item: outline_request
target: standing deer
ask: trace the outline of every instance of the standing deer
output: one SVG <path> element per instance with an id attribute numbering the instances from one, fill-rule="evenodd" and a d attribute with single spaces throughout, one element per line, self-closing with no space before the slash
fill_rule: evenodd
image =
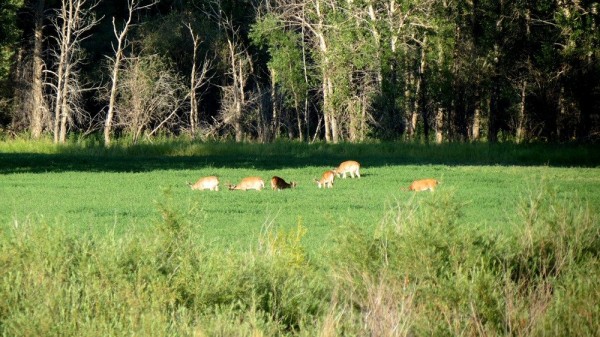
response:
<path id="1" fill-rule="evenodd" d="M 257 190 L 259 191 L 263 189 L 265 185 L 263 180 L 259 177 L 246 177 L 241 180 L 239 184 L 235 185 L 229 185 L 229 190 Z"/>
<path id="2" fill-rule="evenodd" d="M 219 189 L 219 181 L 218 177 L 214 176 L 209 176 L 201 178 L 196 182 L 197 183 L 192 184 L 188 182 L 188 184 L 191 188 L 193 190 L 203 190 L 218 191 Z"/>
<path id="3" fill-rule="evenodd" d="M 337 176 L 339 178 L 342 174 L 345 179 L 348 172 L 353 179 L 355 175 L 359 178 L 360 178 L 360 172 L 359 174 L 360 164 L 356 161 L 351 161 L 345 161 L 340 164 L 337 168 L 333 170 Z"/>
<path id="4" fill-rule="evenodd" d="M 293 182 L 287 183 L 284 179 L 277 176 L 273 176 L 271 180 L 271 186 L 272 190 L 276 190 L 279 191 L 283 189 L 293 188 L 297 186 L 296 182 Z"/>
<path id="5" fill-rule="evenodd" d="M 324 172 L 320 180 L 314 179 L 318 186 L 318 188 L 324 187 L 325 188 L 332 188 L 333 186 L 334 179 L 336 174 L 333 170 L 329 170 Z"/>

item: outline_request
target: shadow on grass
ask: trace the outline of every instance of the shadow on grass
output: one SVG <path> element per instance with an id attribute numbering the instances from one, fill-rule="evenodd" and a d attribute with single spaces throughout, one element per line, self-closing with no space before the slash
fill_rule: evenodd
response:
<path id="1" fill-rule="evenodd" d="M 156 170 L 191 170 L 209 167 L 218 168 L 246 168 L 267 170 L 313 166 L 333 169 L 340 161 L 351 159 L 358 160 L 364 168 L 391 165 L 501 165 L 579 167 L 600 167 L 600 147 L 593 145 L 535 144 L 517 145 L 509 143 L 497 144 L 478 143 L 462 144 L 451 143 L 438 145 L 410 143 L 317 144 L 293 143 L 284 142 L 269 144 L 235 143 L 201 143 L 189 141 L 173 141 L 156 144 L 146 144 L 105 148 L 101 146 L 88 146 L 77 144 L 58 146 L 52 149 L 51 154 L 20 151 L 3 152 L 0 146 L 0 174 L 6 174 L 23 172 L 32 173 L 78 171 L 103 172 L 140 172 Z"/>

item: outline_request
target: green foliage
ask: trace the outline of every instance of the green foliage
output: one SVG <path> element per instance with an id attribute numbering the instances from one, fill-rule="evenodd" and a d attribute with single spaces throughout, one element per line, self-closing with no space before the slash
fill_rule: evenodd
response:
<path id="1" fill-rule="evenodd" d="M 374 319 L 384 324 L 377 326 L 366 320 L 367 327 L 382 329 L 389 335 L 393 327 L 404 326 L 420 335 L 460 335 L 464 334 L 521 335 L 538 335 L 546 332 L 579 334 L 593 331 L 599 324 L 589 316 L 598 311 L 578 301 L 589 297 L 588 305 L 595 302 L 599 292 L 593 290 L 598 266 L 592 266 L 598 257 L 600 239 L 597 215 L 592 215 L 588 206 L 577 200 L 566 201 L 548 191 L 548 185 L 542 183 L 540 188 L 529 191 L 533 197 L 527 196 L 521 199 L 524 204 L 521 215 L 513 224 L 516 230 L 511 232 L 483 230 L 472 224 L 460 225 L 462 205 L 457 201 L 455 193 L 439 192 L 425 199 L 415 198 L 396 205 L 387 215 L 378 231 L 373 236 L 354 227 L 344 227 L 339 233 L 331 260 L 334 274 L 340 285 L 338 297 L 351 300 L 347 305 L 368 313 L 381 315 Z M 373 287 L 380 293 L 378 305 L 384 306 L 392 316 L 397 309 L 406 315 L 394 318 L 376 311 L 372 306 Z M 581 318 L 569 317 L 565 305 L 587 313 Z M 591 268 L 591 275 L 582 275 L 581 265 Z M 392 305 L 384 300 L 388 295 L 396 298 Z M 533 216 L 535 229 L 528 225 Z M 563 317 L 558 325 L 554 319 L 558 316 Z M 569 295 L 578 300 L 569 301 Z"/>
<path id="2" fill-rule="evenodd" d="M 287 107 L 294 107 L 294 104 L 304 101 L 307 93 L 309 83 L 306 83 L 304 72 L 302 50 L 300 47 L 301 39 L 298 33 L 285 29 L 284 24 L 272 15 L 267 15 L 252 25 L 249 36 L 255 45 L 266 48 L 269 54 L 270 58 L 267 65 L 274 74 L 275 85 L 278 85 Z"/>
<path id="3" fill-rule="evenodd" d="M 594 1 L 561 4 L 548 0 L 534 2 L 460 1 L 447 2 L 397 1 L 313 1 L 300 6 L 289 2 L 225 1 L 187 1 L 161 0 L 140 12 L 128 40 L 138 55 L 160 55 L 170 75 L 180 78 L 190 77 L 192 41 L 185 25 L 190 24 L 201 41 L 197 55 L 211 61 L 210 80 L 202 89 L 199 111 L 203 111 L 201 123 L 211 126 L 210 137 L 226 139 L 230 136 L 216 121 L 219 108 L 230 99 L 219 87 L 229 81 L 231 69 L 223 20 L 229 20 L 239 46 L 246 46 L 253 66 L 247 71 L 246 96 L 249 107 L 243 111 L 251 119 L 266 119 L 248 135 L 260 140 L 268 125 L 285 125 L 275 132 L 306 139 L 309 133 L 323 136 L 317 125 L 330 116 L 334 117 L 330 129 L 334 139 L 356 141 L 371 137 L 388 140 L 406 138 L 406 124 L 412 113 L 418 114 L 417 131 L 435 129 L 433 111 L 441 111 L 444 141 L 464 141 L 488 138 L 495 143 L 497 133 L 527 141 L 596 141 L 598 133 L 598 87 L 600 72 L 600 35 L 598 27 L 600 9 Z M 23 0 L 7 0 L 0 5 L 0 125 L 27 131 L 30 111 L 26 97 L 30 96 L 31 14 Z M 94 10 L 97 18 L 105 17 L 81 42 L 83 63 L 77 74 L 83 82 L 96 83 L 110 77 L 103 63 L 113 52 L 113 17 L 118 30 L 128 15 L 126 6 L 116 0 L 102 0 Z M 78 100 L 92 118 L 74 119 L 71 126 L 76 133 L 97 129 L 107 98 L 85 92 Z M 186 128 L 186 99 L 173 91 L 166 97 L 181 103 L 173 111 L 179 122 L 164 126 L 164 132 L 177 133 Z M 46 59 L 55 48 L 56 27 L 46 24 L 44 52 Z M 120 95 L 123 112 L 135 105 L 133 94 Z M 61 2 L 49 1 L 41 13 L 52 13 L 59 9 Z M 45 119 L 44 131 L 52 130 L 52 120 Z M 273 88 L 273 96 L 263 95 L 266 87 Z M 267 111 L 282 104 L 282 110 Z M 296 126 L 303 131 L 294 133 Z"/>
<path id="4" fill-rule="evenodd" d="M 14 63 L 14 57 L 18 40 L 21 32 L 17 25 L 17 14 L 24 4 L 24 0 L 7 0 L 0 2 L 0 123 L 2 123 L 5 117 L 4 115 L 7 103 L 4 101 L 11 98 L 12 90 L 7 85 L 10 74 L 10 70 Z"/>
<path id="5" fill-rule="evenodd" d="M 1 56 L 12 55 L 13 51 L 13 45 L 16 41 L 20 33 L 19 29 L 17 27 L 17 14 L 24 4 L 24 0 L 5 0 L 0 5 L 0 49 L 4 55 Z M 2 59 L 2 70 L 5 71 L 7 66 L 3 63 L 10 60 L 4 57 Z M 3 76 L 7 73 L 1 72 Z"/>
<path id="6" fill-rule="evenodd" d="M 267 222 L 252 249 L 236 251 L 213 246 L 206 240 L 206 228 L 213 225 L 199 218 L 196 206 L 183 206 L 175 202 L 168 189 L 157 203 L 159 220 L 148 233 L 132 229 L 120 235 L 113 231 L 100 235 L 82 234 L 80 230 L 61 223 L 49 224 L 42 216 L 13 222 L 0 238 L 0 333 L 4 335 L 84 336 L 127 335 L 135 334 L 159 336 L 199 335 L 274 336 L 356 335 L 389 336 L 427 335 L 513 335 L 530 336 L 546 334 L 593 335 L 598 329 L 598 257 L 600 242 L 598 215 L 582 200 L 564 199 L 555 186 L 542 183 L 540 187 L 528 190 L 519 202 L 520 216 L 506 225 L 510 228 L 485 229 L 474 223 L 462 224 L 464 204 L 458 191 L 446 190 L 419 194 L 386 208 L 384 217 L 375 231 L 364 230 L 355 220 L 340 228 L 317 264 L 306 253 L 303 241 L 311 229 L 299 221 L 294 229 L 285 230 Z M 549 273 L 539 273 L 537 266 L 546 265 L 553 255 Z"/>

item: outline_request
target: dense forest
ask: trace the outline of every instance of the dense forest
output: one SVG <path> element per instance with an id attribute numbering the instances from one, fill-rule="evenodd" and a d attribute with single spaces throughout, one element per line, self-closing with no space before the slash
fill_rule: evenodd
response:
<path id="1" fill-rule="evenodd" d="M 282 138 L 306 141 L 355 142 L 371 139 L 436 141 L 595 142 L 600 139 L 600 3 L 588 0 L 227 0 L 4 0 L 0 6 L 0 134 L 28 134 L 31 138 L 52 137 L 56 143 L 64 142 L 72 135 L 98 135 L 107 146 L 115 137 L 131 137 L 134 141 L 159 135 L 188 135 L 193 138 L 267 142 Z"/>

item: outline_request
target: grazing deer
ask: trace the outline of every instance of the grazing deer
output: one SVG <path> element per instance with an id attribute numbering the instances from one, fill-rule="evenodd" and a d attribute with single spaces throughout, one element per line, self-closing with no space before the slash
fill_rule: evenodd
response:
<path id="1" fill-rule="evenodd" d="M 219 189 L 219 181 L 218 177 L 214 176 L 209 176 L 201 178 L 196 182 L 197 183 L 192 184 L 188 182 L 188 184 L 191 188 L 193 190 L 205 190 L 218 191 Z"/>
<path id="2" fill-rule="evenodd" d="M 239 184 L 235 185 L 229 185 L 229 190 L 257 190 L 259 191 L 263 189 L 265 185 L 263 180 L 259 177 L 246 177 L 241 180 Z"/>
<path id="3" fill-rule="evenodd" d="M 359 178 L 360 178 L 360 172 L 359 174 L 360 164 L 356 161 L 343 161 L 337 168 L 333 170 L 337 176 L 339 178 L 341 174 L 345 180 L 346 176 L 346 172 L 347 174 L 348 172 L 353 179 L 355 175 Z"/>
<path id="4" fill-rule="evenodd" d="M 435 188 L 439 183 L 440 182 L 434 179 L 423 179 L 421 180 L 417 180 L 412 182 L 410 186 L 408 188 L 409 191 L 416 191 L 418 192 L 427 190 L 434 191 Z"/>
<path id="5" fill-rule="evenodd" d="M 293 188 L 297 186 L 296 182 L 294 182 L 286 183 L 284 179 L 277 176 L 273 176 L 271 180 L 271 186 L 272 190 L 276 190 L 279 191 L 283 189 Z"/>
<path id="6" fill-rule="evenodd" d="M 335 172 L 333 170 L 329 170 L 324 172 L 320 180 L 314 179 L 318 186 L 318 188 L 324 187 L 325 188 L 332 188 L 335 176 Z"/>

